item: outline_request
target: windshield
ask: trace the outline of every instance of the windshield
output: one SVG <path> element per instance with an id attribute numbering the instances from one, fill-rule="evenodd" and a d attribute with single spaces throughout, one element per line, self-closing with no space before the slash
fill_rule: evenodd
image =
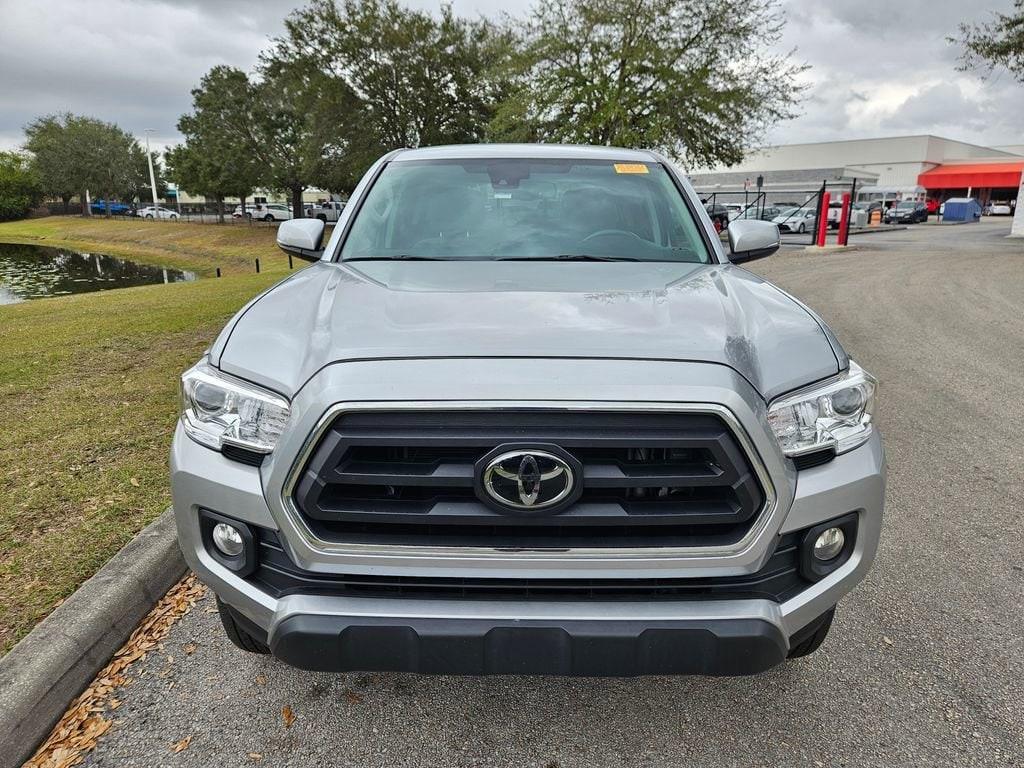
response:
<path id="1" fill-rule="evenodd" d="M 909 209 L 915 209 L 916 204 L 912 202 L 902 202 L 897 205 L 897 208 L 902 210 Z"/>
<path id="2" fill-rule="evenodd" d="M 385 168 L 360 207 L 341 251 L 342 260 L 404 258 L 468 260 L 526 259 L 572 259 L 707 262 L 711 259 L 694 219 L 665 168 L 657 163 L 616 163 L 611 161 L 524 159 L 455 159 L 393 162 Z"/>
<path id="3" fill-rule="evenodd" d="M 805 210 L 801 208 L 788 208 L 780 211 L 779 212 L 777 217 L 794 217 L 804 215 Z"/>

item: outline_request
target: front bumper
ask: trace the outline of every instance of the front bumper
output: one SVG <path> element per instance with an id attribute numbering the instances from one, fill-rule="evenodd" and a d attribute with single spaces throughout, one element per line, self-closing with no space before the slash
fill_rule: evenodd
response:
<path id="1" fill-rule="evenodd" d="M 765 619 L 722 618 L 658 620 L 539 619 L 508 621 L 473 618 L 423 618 L 403 619 L 297 613 L 276 624 L 269 644 L 275 656 L 294 666 L 322 672 L 381 671 L 464 675 L 529 674 L 589 676 L 616 676 L 694 674 L 717 676 L 755 674 L 782 662 L 787 652 L 786 640 L 777 625 Z"/>
<path id="2" fill-rule="evenodd" d="M 745 396 L 741 382 L 730 381 L 701 390 L 706 402 L 725 402 L 749 434 L 777 490 L 777 503 L 754 541 L 741 550 L 714 557 L 679 556 L 615 557 L 611 553 L 575 559 L 529 552 L 480 555 L 327 552 L 307 545 L 281 501 L 280 489 L 288 468 L 273 462 L 299 456 L 300 440 L 259 469 L 236 463 L 189 440 L 179 426 L 172 449 L 172 488 L 180 543 L 188 564 L 278 657 L 294 666 L 325 670 L 385 670 L 463 674 L 520 673 L 607 675 L 660 674 L 748 674 L 766 669 L 784 659 L 796 636 L 823 616 L 865 576 L 874 558 L 880 533 L 884 495 L 885 458 L 878 433 L 864 445 L 821 466 L 796 472 L 766 439 L 754 398 Z M 857 514 L 857 539 L 849 559 L 834 572 L 780 602 L 772 599 L 448 599 L 327 594 L 310 591 L 273 596 L 214 560 L 204 547 L 199 522 L 200 507 L 276 533 L 294 564 L 313 573 L 516 579 L 577 579 L 726 578 L 758 573 L 772 554 L 779 537 L 851 513 Z M 658 387 L 669 387 L 664 378 L 652 377 Z M 324 412 L 308 413 L 310 425 Z"/>

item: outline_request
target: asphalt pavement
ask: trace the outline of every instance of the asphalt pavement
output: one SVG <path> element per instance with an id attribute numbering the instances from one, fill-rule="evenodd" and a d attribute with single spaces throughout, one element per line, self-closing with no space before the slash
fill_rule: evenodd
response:
<path id="1" fill-rule="evenodd" d="M 1024 549 L 1020 514 L 1024 504 L 1024 240 L 1007 240 L 1008 219 L 963 226 L 924 225 L 859 238 L 855 252 L 818 255 L 787 249 L 750 267 L 806 301 L 830 323 L 854 358 L 881 378 L 879 417 L 889 456 L 889 494 L 882 542 L 874 570 L 841 604 L 831 633 L 820 652 L 753 678 L 568 679 L 543 677 L 464 678 L 379 674 L 326 675 L 297 671 L 271 659 L 237 652 L 224 637 L 209 596 L 173 629 L 161 651 L 136 664 L 112 714 L 114 724 L 85 763 L 91 766 L 402 766 L 715 766 L 1024 766 Z M 188 747 L 176 753 L 169 748 L 188 736 Z M 287 707 L 295 719 L 288 728 L 281 711 Z"/>

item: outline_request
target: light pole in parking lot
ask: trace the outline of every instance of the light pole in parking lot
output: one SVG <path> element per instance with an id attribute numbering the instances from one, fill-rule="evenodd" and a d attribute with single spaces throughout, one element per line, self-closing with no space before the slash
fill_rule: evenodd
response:
<path id="1" fill-rule="evenodd" d="M 149 135 L 155 131 L 155 129 L 144 129 L 146 136 L 146 149 L 148 164 L 154 211 L 154 218 L 158 218 L 158 210 L 157 193 L 152 155 L 150 148 Z"/>

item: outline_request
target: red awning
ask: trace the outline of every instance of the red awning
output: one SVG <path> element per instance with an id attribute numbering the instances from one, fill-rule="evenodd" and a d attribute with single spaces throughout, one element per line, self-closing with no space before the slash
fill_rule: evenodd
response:
<path id="1" fill-rule="evenodd" d="M 1008 162 L 940 165 L 918 176 L 918 184 L 928 189 L 1016 187 L 1020 184 L 1024 165 L 1024 160 Z"/>

